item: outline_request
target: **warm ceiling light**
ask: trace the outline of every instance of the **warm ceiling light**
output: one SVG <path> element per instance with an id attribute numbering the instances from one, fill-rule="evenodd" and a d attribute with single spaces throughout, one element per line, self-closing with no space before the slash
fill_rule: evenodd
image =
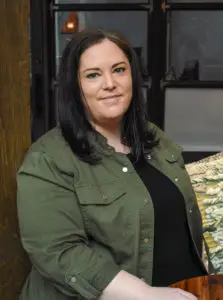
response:
<path id="1" fill-rule="evenodd" d="M 68 22 L 67 25 L 68 30 L 69 29 L 73 29 L 75 27 L 73 22 Z"/>

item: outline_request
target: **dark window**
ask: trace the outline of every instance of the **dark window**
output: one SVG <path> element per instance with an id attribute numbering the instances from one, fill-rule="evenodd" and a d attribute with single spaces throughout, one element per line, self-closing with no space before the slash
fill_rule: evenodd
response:
<path id="1" fill-rule="evenodd" d="M 138 55 L 142 70 L 145 77 L 148 73 L 147 63 L 148 61 L 148 13 L 144 11 L 78 11 L 79 29 L 88 28 L 99 28 L 107 30 L 113 30 L 121 32 L 130 42 L 135 49 Z M 58 67 L 58 65 L 60 56 L 66 44 L 69 40 L 71 36 L 69 33 L 63 33 L 63 29 L 64 25 L 69 19 L 71 12 L 56 12 L 55 15 L 55 23 L 56 37 L 55 41 L 56 45 L 56 63 Z M 134 26 L 132 25 L 134 22 Z"/>
<path id="2" fill-rule="evenodd" d="M 167 44 L 169 54 L 167 60 L 167 71 L 174 69 L 177 79 L 186 80 L 215 81 L 223 81 L 223 39 L 221 38 L 223 30 L 223 11 L 172 11 L 168 13 L 169 15 L 169 37 Z"/>

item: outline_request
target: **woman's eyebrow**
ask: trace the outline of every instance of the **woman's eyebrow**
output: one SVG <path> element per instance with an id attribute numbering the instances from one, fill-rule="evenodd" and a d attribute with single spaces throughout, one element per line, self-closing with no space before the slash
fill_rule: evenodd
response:
<path id="1" fill-rule="evenodd" d="M 96 67 L 90 67 L 92 68 L 87 68 L 80 72 L 86 73 L 84 72 L 91 71 L 100 71 L 100 68 Z M 121 64 L 126 64 L 126 62 L 125 61 L 121 61 L 121 62 L 116 63 L 112 65 L 112 69 L 113 68 Z"/>

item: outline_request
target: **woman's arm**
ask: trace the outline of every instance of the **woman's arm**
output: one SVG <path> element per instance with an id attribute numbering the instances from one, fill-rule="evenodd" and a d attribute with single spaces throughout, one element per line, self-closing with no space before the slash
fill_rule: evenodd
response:
<path id="1" fill-rule="evenodd" d="M 26 159 L 19 171 L 18 176 L 18 195 L 17 200 L 19 223 L 21 235 L 23 245 L 36 269 L 65 295 L 74 296 L 78 294 L 82 295 L 85 299 L 95 299 L 99 297 L 104 289 L 120 271 L 120 269 L 109 254 L 105 257 L 98 255 L 97 251 L 92 248 L 85 231 L 83 219 L 78 203 L 74 189 L 74 180 L 73 176 L 60 171 L 51 159 L 45 153 L 31 153 Z"/>

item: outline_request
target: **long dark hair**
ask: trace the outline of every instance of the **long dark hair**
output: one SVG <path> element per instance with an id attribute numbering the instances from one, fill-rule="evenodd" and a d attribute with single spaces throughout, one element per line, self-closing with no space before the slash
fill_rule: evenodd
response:
<path id="1" fill-rule="evenodd" d="M 95 164 L 101 160 L 102 156 L 101 148 L 97 146 L 97 138 L 98 134 L 89 121 L 88 115 L 82 98 L 82 91 L 79 83 L 78 74 L 80 58 L 84 51 L 96 44 L 101 42 L 106 39 L 110 40 L 118 46 L 126 55 L 130 63 L 132 75 L 132 81 L 133 91 L 132 100 L 129 107 L 122 120 L 121 133 L 122 142 L 130 147 L 133 154 L 137 160 L 144 153 L 145 149 L 149 150 L 153 147 L 154 143 L 153 133 L 148 130 L 148 122 L 146 114 L 147 109 L 141 86 L 142 82 L 139 66 L 138 59 L 134 51 L 130 46 L 127 40 L 117 33 L 109 32 L 97 29 L 93 30 L 87 29 L 75 34 L 64 50 L 61 58 L 58 77 L 58 92 L 57 96 L 58 106 L 58 119 L 62 134 L 74 153 L 81 159 L 91 164 Z"/>

